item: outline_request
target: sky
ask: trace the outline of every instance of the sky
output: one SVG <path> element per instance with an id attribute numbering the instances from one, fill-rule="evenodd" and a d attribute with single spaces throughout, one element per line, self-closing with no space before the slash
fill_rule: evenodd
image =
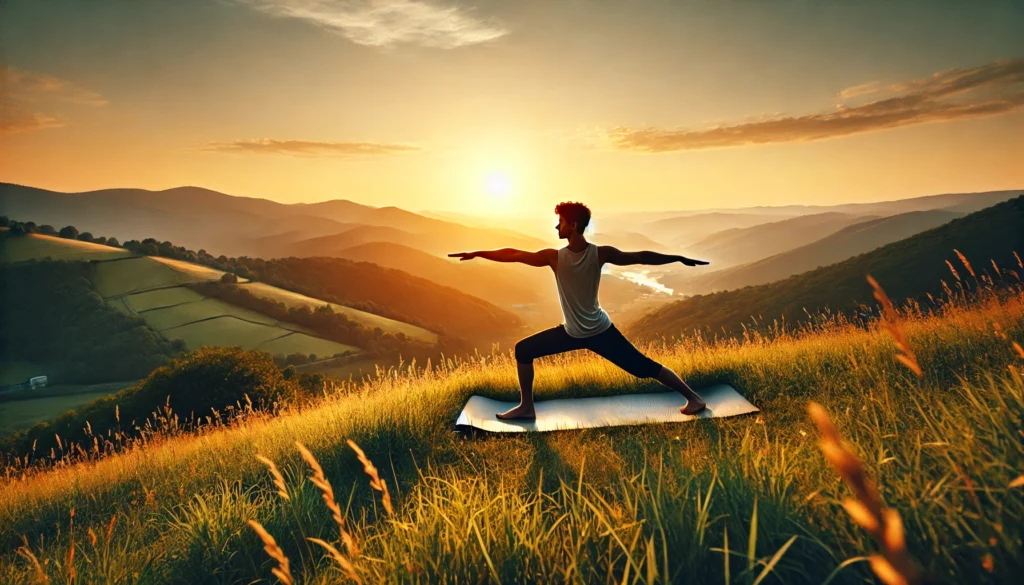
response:
<path id="1" fill-rule="evenodd" d="M 1024 2 L 796 0 L 673 1 L 667 0 L 123 0 L 5 0 L 0 5 L 0 181 L 62 191 L 133 187 L 157 190 L 187 185 L 288 203 L 346 199 L 370 205 L 458 212 L 493 217 L 550 214 L 558 201 L 574 200 L 605 212 L 879 201 L 942 193 L 1024 188 L 1024 42 Z"/>

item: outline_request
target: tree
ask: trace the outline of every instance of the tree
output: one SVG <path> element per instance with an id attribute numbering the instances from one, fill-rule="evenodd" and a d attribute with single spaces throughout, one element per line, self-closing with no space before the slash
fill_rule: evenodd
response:
<path id="1" fill-rule="evenodd" d="M 83 232 L 78 235 L 77 239 L 81 241 L 92 242 L 94 238 L 91 232 Z"/>
<path id="2" fill-rule="evenodd" d="M 109 246 L 116 247 L 120 247 L 120 243 L 119 242 L 116 238 L 112 237 L 111 237 L 107 239 L 107 245 Z"/>
<path id="3" fill-rule="evenodd" d="M 59 236 L 64 238 L 73 239 L 77 239 L 79 234 L 78 230 L 74 226 L 66 226 L 59 231 Z"/>
<path id="4" fill-rule="evenodd" d="M 220 282 L 225 283 L 238 283 L 238 278 L 234 273 L 227 272 L 220 277 Z"/>
<path id="5" fill-rule="evenodd" d="M 11 222 L 9 218 L 5 215 L 4 216 L 0 216 L 0 227 L 9 227 Z"/>
<path id="6" fill-rule="evenodd" d="M 44 224 L 38 228 L 39 233 L 53 236 L 57 236 L 57 231 L 53 226 L 48 224 Z"/>

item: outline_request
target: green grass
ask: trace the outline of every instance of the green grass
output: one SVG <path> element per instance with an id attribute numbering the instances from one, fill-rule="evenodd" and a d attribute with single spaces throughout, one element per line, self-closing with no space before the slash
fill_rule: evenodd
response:
<path id="1" fill-rule="evenodd" d="M 96 384 L 60 384 L 34 388 L 22 388 L 0 394 L 0 435 L 19 429 L 29 427 L 37 422 L 50 420 L 68 410 L 77 408 L 99 398 L 116 392 L 131 385 L 135 381 L 125 381 Z"/>
<path id="2" fill-rule="evenodd" d="M 8 238 L 0 249 L 0 263 L 11 263 L 46 259 L 75 261 L 102 260 L 132 257 L 133 253 L 125 249 L 88 242 L 41 234 L 26 234 L 25 236 Z"/>
<path id="3" fill-rule="evenodd" d="M 224 272 L 202 266 L 154 256 L 143 256 L 119 260 L 96 263 L 92 278 L 98 292 L 104 299 L 163 288 L 169 288 L 188 283 L 219 280 Z"/>
<path id="4" fill-rule="evenodd" d="M 178 286 L 173 288 L 161 289 L 128 295 L 123 298 L 134 312 L 140 312 L 169 307 L 186 303 L 201 301 L 206 297 L 184 286 Z"/>
<path id="5" fill-rule="evenodd" d="M 1024 381 L 1010 341 L 1024 341 L 1024 295 L 1002 303 L 950 311 L 943 317 L 911 319 L 900 324 L 926 375 L 919 379 L 895 359 L 895 344 L 885 331 L 839 328 L 800 338 L 643 346 L 644 350 L 696 386 L 729 381 L 762 410 L 759 416 L 567 432 L 467 438 L 448 431 L 461 407 L 472 393 L 508 400 L 516 398 L 515 366 L 509 354 L 425 368 L 403 367 L 305 409 L 273 418 L 261 415 L 195 435 L 156 434 L 116 455 L 31 472 L 10 465 L 0 498 L 0 583 L 28 583 L 34 578 L 31 559 L 15 550 L 25 543 L 54 583 L 70 581 L 72 541 L 74 571 L 81 582 L 138 583 L 273 583 L 272 562 L 246 520 L 260 521 L 283 549 L 297 583 L 346 583 L 343 573 L 308 537 L 323 538 L 345 553 L 335 524 L 293 443 L 301 440 L 319 460 L 361 553 L 353 562 L 364 582 L 526 582 L 873 583 L 865 557 L 875 549 L 869 535 L 851 522 L 839 502 L 850 495 L 817 447 L 817 432 L 805 413 L 808 399 L 824 405 L 906 527 L 908 550 L 927 571 L 949 582 L 1013 582 L 1024 565 L 1024 493 L 1008 485 L 1024 471 Z M 535 384 L 538 399 L 660 390 L 656 381 L 637 379 L 584 351 L 539 359 Z M 345 439 L 357 442 L 381 472 L 396 506 L 395 515 L 387 515 Z M 255 459 L 257 452 L 273 460 L 283 472 L 290 501 L 278 496 L 267 468 Z"/>
<path id="6" fill-rule="evenodd" d="M 69 410 L 72 410 L 115 392 L 125 385 L 119 385 L 115 388 L 105 388 L 101 390 L 53 395 L 43 397 L 20 400 L 13 400 L 0 402 L 0 435 L 19 429 L 30 427 L 37 422 L 50 420 Z"/>
<path id="7" fill-rule="evenodd" d="M 254 349 L 270 352 L 275 355 L 289 355 L 293 353 L 316 354 L 319 358 L 347 352 L 358 353 L 362 350 L 355 346 L 343 344 L 299 332 L 259 344 Z"/>
<path id="8" fill-rule="evenodd" d="M 30 377 L 41 375 L 45 375 L 49 368 L 46 364 L 24 361 L 4 361 L 0 363 L 0 386 L 5 386 L 26 383 Z"/>

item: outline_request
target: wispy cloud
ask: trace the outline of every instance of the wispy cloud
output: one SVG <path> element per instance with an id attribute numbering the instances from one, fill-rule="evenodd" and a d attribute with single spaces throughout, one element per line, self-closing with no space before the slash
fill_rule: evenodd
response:
<path id="1" fill-rule="evenodd" d="M 507 35 L 509 31 L 498 24 L 473 17 L 463 9 L 455 6 L 442 6 L 436 3 L 414 0 L 234 0 L 263 12 L 276 16 L 307 20 L 339 34 L 360 45 L 383 47 L 398 44 L 409 44 L 448 49 L 485 42 Z"/>
<path id="2" fill-rule="evenodd" d="M 616 127 L 605 131 L 605 139 L 613 148 L 649 152 L 664 152 L 771 143 L 811 141 L 894 128 L 916 124 L 998 115 L 1024 107 L 1024 59 L 1007 59 L 968 69 L 950 69 L 927 77 L 889 85 L 873 82 L 844 89 L 838 96 L 843 100 L 877 94 L 876 99 L 857 105 L 839 104 L 834 111 L 796 116 L 772 116 L 761 120 L 721 126 L 708 129 L 672 129 Z"/>
<path id="3" fill-rule="evenodd" d="M 30 110 L 19 104 L 4 100 L 0 104 L 0 134 L 6 134 L 38 130 L 63 126 L 63 122 L 51 116 Z"/>
<path id="4" fill-rule="evenodd" d="M 391 155 L 422 150 L 418 146 L 403 144 L 391 144 L 356 142 L 334 142 L 266 139 L 253 139 L 224 142 L 208 142 L 194 149 L 200 151 L 245 154 L 280 154 L 298 156 L 328 156 L 361 157 Z"/>
<path id="5" fill-rule="evenodd" d="M 8 96 L 14 96 L 25 101 L 35 101 L 46 98 L 50 98 L 82 105 L 95 106 L 104 106 L 109 103 L 102 95 L 78 86 L 70 81 L 44 74 L 21 70 L 9 65 L 0 65 L 0 86 Z"/>
<path id="6" fill-rule="evenodd" d="M 44 74 L 22 70 L 0 62 L 0 134 L 30 131 L 64 126 L 65 122 L 57 116 L 37 111 L 41 108 L 46 109 L 53 106 L 53 102 L 62 102 L 95 107 L 108 105 L 108 101 L 98 93 L 80 87 L 70 81 Z"/>

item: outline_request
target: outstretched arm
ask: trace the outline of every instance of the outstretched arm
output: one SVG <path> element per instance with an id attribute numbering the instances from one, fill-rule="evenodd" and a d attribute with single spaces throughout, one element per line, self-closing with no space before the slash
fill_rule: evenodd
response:
<path id="1" fill-rule="evenodd" d="M 537 267 L 550 266 L 555 253 L 555 249 L 547 249 L 536 252 L 528 252 L 511 248 L 505 248 L 497 250 L 466 252 L 449 254 L 448 257 L 458 257 L 462 260 L 469 260 L 475 258 L 483 258 L 494 261 L 501 262 L 518 262 Z"/>
<path id="2" fill-rule="evenodd" d="M 661 265 L 679 262 L 689 266 L 705 265 L 709 262 L 689 258 L 679 255 L 668 255 L 650 251 L 628 252 L 621 251 L 611 246 L 603 246 L 604 250 L 605 262 L 610 264 L 621 265 L 632 265 L 636 264 L 651 265 Z"/>

